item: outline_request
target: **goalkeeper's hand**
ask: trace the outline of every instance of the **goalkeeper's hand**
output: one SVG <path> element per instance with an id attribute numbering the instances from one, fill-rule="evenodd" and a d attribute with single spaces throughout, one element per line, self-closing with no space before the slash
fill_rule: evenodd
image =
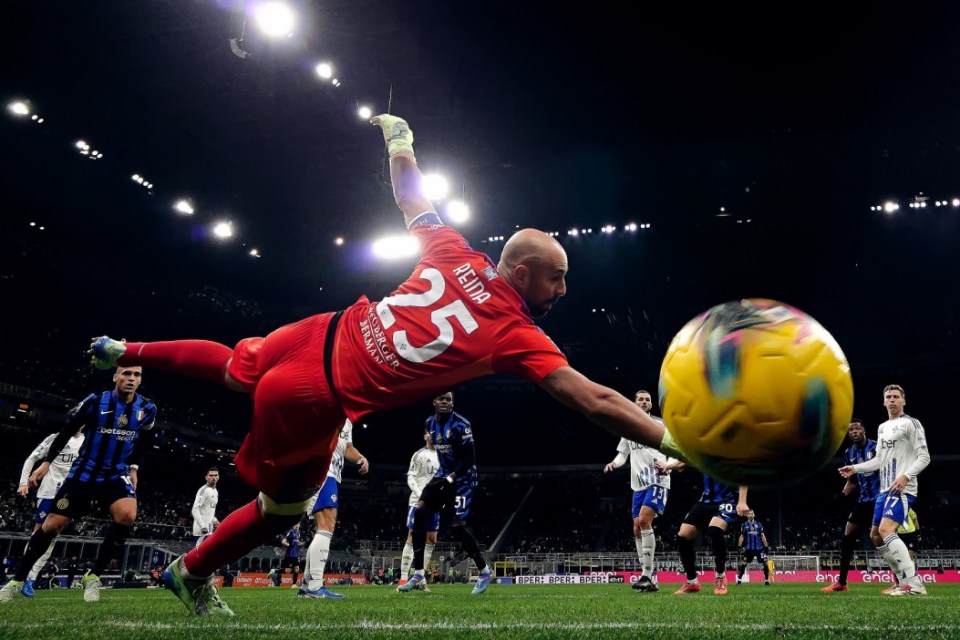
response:
<path id="1" fill-rule="evenodd" d="M 380 127 L 381 129 L 387 146 L 388 154 L 391 158 L 400 153 L 404 153 L 413 156 L 414 154 L 412 145 L 413 141 L 413 134 L 408 124 L 404 119 L 388 114 L 382 114 L 372 118 L 371 123 Z"/>

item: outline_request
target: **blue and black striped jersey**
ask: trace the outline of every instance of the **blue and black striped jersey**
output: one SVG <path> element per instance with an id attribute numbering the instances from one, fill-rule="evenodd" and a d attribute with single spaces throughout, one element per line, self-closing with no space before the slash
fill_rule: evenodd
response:
<path id="1" fill-rule="evenodd" d="M 755 520 L 751 522 L 748 520 L 742 524 L 741 531 L 744 541 L 744 549 L 747 551 L 761 551 L 765 549 L 763 542 L 763 536 L 764 530 L 763 526 L 760 522 Z"/>
<path id="2" fill-rule="evenodd" d="M 78 481 L 100 483 L 128 474 L 132 456 L 142 433 L 149 430 L 154 426 L 157 410 L 152 401 L 136 393 L 132 402 L 123 403 L 112 390 L 97 394 L 90 394 L 67 415 L 67 430 L 75 431 L 82 426 L 86 437 L 75 462 L 67 477 Z"/>
<path id="3" fill-rule="evenodd" d="M 467 479 L 474 480 L 477 474 L 475 459 L 474 441 L 470 424 L 464 417 L 452 411 L 445 419 L 435 415 L 427 419 L 426 426 L 438 456 L 439 468 L 435 477 L 444 477 L 456 472 L 458 483 Z"/>
<path id="4" fill-rule="evenodd" d="M 715 480 L 704 473 L 703 476 L 704 489 L 699 502 L 706 504 L 725 504 L 729 503 L 736 504 L 738 501 L 738 488 L 734 488 Z"/>
<path id="5" fill-rule="evenodd" d="M 863 473 L 857 473 L 856 478 L 859 491 L 858 502 L 873 502 L 880 491 L 880 477 L 878 471 Z M 867 439 L 863 448 L 852 445 L 845 451 L 844 458 L 847 465 L 863 463 L 876 457 L 877 441 Z"/>

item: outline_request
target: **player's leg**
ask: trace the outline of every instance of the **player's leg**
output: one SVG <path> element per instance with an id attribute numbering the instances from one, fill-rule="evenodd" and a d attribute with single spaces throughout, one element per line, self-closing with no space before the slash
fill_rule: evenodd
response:
<path id="1" fill-rule="evenodd" d="M 439 513 L 435 513 L 432 519 L 428 524 L 424 550 L 424 568 L 428 567 L 436 544 L 440 515 Z M 421 590 L 430 591 L 425 582 L 420 586 Z"/>
<path id="2" fill-rule="evenodd" d="M 346 596 L 328 590 L 324 583 L 325 568 L 329 554 L 330 546 L 337 519 L 338 490 L 338 483 L 332 477 L 327 477 L 315 503 L 313 516 L 316 524 L 316 532 L 307 552 L 307 563 L 310 571 L 304 575 L 305 584 L 301 588 L 299 595 L 316 598 L 340 599 Z"/>
<path id="3" fill-rule="evenodd" d="M 467 526 L 467 519 L 470 515 L 474 486 L 470 483 L 456 483 L 452 491 L 446 492 L 445 505 L 446 510 L 453 514 L 451 524 L 451 535 L 461 546 L 478 568 L 478 578 L 472 590 L 472 595 L 481 595 L 486 591 L 492 578 L 492 571 L 485 558 L 475 537 L 472 532 Z"/>
<path id="4" fill-rule="evenodd" d="M 728 556 L 726 538 L 726 533 L 729 526 L 736 518 L 736 511 L 722 508 L 717 516 L 713 517 L 707 526 L 707 535 L 711 540 L 715 561 L 715 595 L 727 595 L 726 562 Z"/>
<path id="5" fill-rule="evenodd" d="M 408 507 L 406 524 L 408 533 L 401 557 L 400 580 L 398 586 L 404 585 L 409 578 L 409 571 L 414 559 L 413 531 L 414 525 L 414 518 L 416 507 Z"/>
<path id="6" fill-rule="evenodd" d="M 99 601 L 101 582 L 100 577 L 113 559 L 120 557 L 129 536 L 132 531 L 137 512 L 137 503 L 132 485 L 125 481 L 117 481 L 122 484 L 110 489 L 108 493 L 104 493 L 105 501 L 110 501 L 110 511 L 113 521 L 99 548 L 97 557 L 91 570 L 87 571 L 81 580 L 84 590 L 84 601 L 93 602 Z"/>
<path id="7" fill-rule="evenodd" d="M 43 525 L 35 530 L 28 541 L 23 557 L 15 569 L 13 577 L 0 590 L 0 603 L 11 601 L 22 589 L 29 573 L 38 560 L 46 551 L 60 532 L 70 521 L 70 517 L 59 513 L 50 513 L 44 520 Z M 88 501 L 84 504 L 78 504 L 75 506 L 86 508 Z M 83 501 L 78 499 L 78 503 Z"/>
<path id="8" fill-rule="evenodd" d="M 30 570 L 21 590 L 21 592 L 24 596 L 31 597 L 34 595 L 34 582 L 50 557 L 55 545 L 55 540 L 52 540 L 44 553 L 34 564 Z M 49 512 L 53 501 L 52 497 L 38 500 L 33 532 L 35 532 L 41 527 Z"/>
<path id="9" fill-rule="evenodd" d="M 103 336 L 92 342 L 90 350 L 96 368 L 107 369 L 119 366 L 141 366 L 209 380 L 237 390 L 244 390 L 228 383 L 226 376 L 228 363 L 234 354 L 234 349 L 219 343 L 202 340 L 189 340 L 154 342 L 135 342 L 125 343 Z"/>
<path id="10" fill-rule="evenodd" d="M 635 586 L 642 591 L 654 592 L 658 590 L 654 568 L 654 559 L 656 547 L 656 540 L 653 529 L 653 521 L 658 515 L 662 514 L 666 503 L 666 490 L 657 485 L 653 485 L 645 491 L 644 501 L 634 522 L 635 535 L 639 532 L 643 575 Z"/>
<path id="11" fill-rule="evenodd" d="M 677 534 L 676 540 L 681 561 L 687 579 L 685 584 L 675 593 L 679 595 L 695 593 L 700 591 L 694 543 L 699 533 L 699 528 L 695 523 L 699 519 L 696 512 L 699 502 L 686 516 Z"/>
<path id="12" fill-rule="evenodd" d="M 424 489 L 413 512 L 413 527 L 411 532 L 413 551 L 412 567 L 414 571 L 413 575 L 409 577 L 406 584 L 398 586 L 397 590 L 403 593 L 420 588 L 420 585 L 425 583 L 425 550 L 427 538 L 427 529 L 434 516 L 439 517 L 439 512 L 443 506 L 442 486 L 435 484 L 428 484 Z"/>
<path id="13" fill-rule="evenodd" d="M 754 552 L 750 551 L 744 551 L 739 562 L 738 567 L 736 582 L 738 585 L 742 583 L 742 580 L 748 565 L 748 563 L 752 561 Z"/>
<path id="14" fill-rule="evenodd" d="M 638 560 L 641 566 L 641 572 L 643 572 L 644 554 L 642 543 L 642 538 L 641 529 L 639 521 L 640 513 L 645 495 L 646 490 L 632 492 L 631 509 L 632 527 L 637 555 Z M 633 585 L 634 589 L 640 589 L 640 583 L 638 582 Z"/>
<path id="15" fill-rule="evenodd" d="M 882 539 L 882 545 L 877 549 L 887 561 L 899 581 L 900 587 L 889 595 L 924 595 L 926 592 L 906 545 L 897 534 L 897 529 L 904 524 L 913 498 L 907 494 L 890 494 L 886 499 L 883 515 L 877 527 L 878 536 Z"/>

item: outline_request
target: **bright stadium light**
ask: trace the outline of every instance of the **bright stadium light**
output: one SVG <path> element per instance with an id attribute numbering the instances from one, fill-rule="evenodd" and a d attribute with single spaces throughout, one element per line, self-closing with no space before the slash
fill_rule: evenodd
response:
<path id="1" fill-rule="evenodd" d="M 226 239 L 232 237 L 234 233 L 232 225 L 230 222 L 223 221 L 214 224 L 212 228 L 212 232 L 214 236 L 220 239 Z"/>
<path id="2" fill-rule="evenodd" d="M 372 109 L 368 106 L 363 105 L 358 108 L 358 115 L 360 119 L 365 121 L 369 120 L 372 116 Z"/>
<path id="3" fill-rule="evenodd" d="M 258 249 L 256 248 L 251 248 L 249 252 L 248 252 L 250 256 L 257 258 L 258 258 L 262 257 Z"/>
<path id="4" fill-rule="evenodd" d="M 333 74 L 333 68 L 331 64 L 327 62 L 320 62 L 315 67 L 315 71 L 318 76 L 324 80 L 328 80 L 332 78 Z"/>
<path id="5" fill-rule="evenodd" d="M 448 180 L 444 177 L 438 174 L 428 174 L 423 176 L 421 186 L 424 195 L 432 202 L 443 200 L 448 194 L 450 189 Z"/>
<path id="6" fill-rule="evenodd" d="M 14 115 L 19 117 L 23 117 L 29 115 L 30 111 L 29 106 L 25 102 L 21 101 L 14 101 L 8 104 L 8 110 Z"/>
<path id="7" fill-rule="evenodd" d="M 899 209 L 899 204 L 892 201 L 888 201 L 883 204 L 883 209 L 886 213 L 891 214 Z"/>
<path id="8" fill-rule="evenodd" d="M 181 199 L 176 202 L 173 208 L 179 213 L 186 215 L 190 215 L 194 214 L 194 209 L 190 201 L 185 199 Z"/>
<path id="9" fill-rule="evenodd" d="M 391 236 L 379 239 L 374 242 L 372 246 L 373 255 L 382 259 L 396 259 L 410 257 L 417 255 L 420 249 L 419 243 L 414 237 L 407 235 L 401 236 Z"/>
<path id="10" fill-rule="evenodd" d="M 446 206 L 445 216 L 448 221 L 453 224 L 462 224 L 468 219 L 470 214 L 468 205 L 463 200 L 453 200 Z"/>
<path id="11" fill-rule="evenodd" d="M 81 139 L 75 142 L 75 144 L 76 148 L 82 151 L 84 150 L 88 150 L 90 149 L 89 144 L 85 141 Z"/>
<path id="12" fill-rule="evenodd" d="M 334 241 L 335 245 L 338 246 L 343 246 L 345 241 L 343 237 L 336 237 Z"/>
<path id="13" fill-rule="evenodd" d="M 287 3 L 275 0 L 258 3 L 253 10 L 253 17 L 257 25 L 262 32 L 271 37 L 288 37 L 292 34 L 295 21 L 295 14 Z"/>
<path id="14" fill-rule="evenodd" d="M 960 198 L 953 198 L 951 202 L 952 206 L 955 207 L 960 207 Z"/>

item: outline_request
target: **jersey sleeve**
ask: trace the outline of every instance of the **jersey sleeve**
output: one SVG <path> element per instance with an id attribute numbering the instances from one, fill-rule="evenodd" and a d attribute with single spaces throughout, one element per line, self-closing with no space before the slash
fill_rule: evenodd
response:
<path id="1" fill-rule="evenodd" d="M 510 327 L 493 355 L 493 369 L 498 372 L 512 373 L 538 384 L 551 373 L 560 367 L 569 365 L 567 359 L 551 339 L 536 325 L 531 324 Z"/>
<path id="2" fill-rule="evenodd" d="M 417 217 L 410 225 L 409 230 L 412 236 L 419 242 L 421 250 L 421 257 L 426 258 L 436 256 L 450 251 L 459 252 L 466 250 L 472 250 L 463 236 L 457 231 L 443 224 L 436 212 L 427 212 Z"/>
<path id="3" fill-rule="evenodd" d="M 346 433 L 346 440 L 347 444 L 353 444 L 352 429 L 352 423 L 349 419 L 345 419 L 344 429 Z"/>

